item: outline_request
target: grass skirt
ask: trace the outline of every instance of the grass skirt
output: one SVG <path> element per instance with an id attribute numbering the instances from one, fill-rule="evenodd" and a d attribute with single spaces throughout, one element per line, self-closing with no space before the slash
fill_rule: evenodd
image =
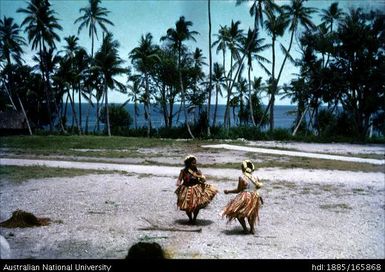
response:
<path id="1" fill-rule="evenodd" d="M 177 205 L 179 209 L 188 212 L 193 212 L 194 210 L 203 208 L 207 206 L 218 192 L 218 189 L 212 185 L 208 184 L 198 184 L 191 186 L 186 186 L 182 184 L 177 188 L 175 192 L 177 195 Z"/>
<path id="2" fill-rule="evenodd" d="M 237 218 L 244 218 L 259 219 L 259 213 L 258 215 L 260 204 L 260 199 L 259 195 L 255 192 L 241 192 L 233 199 L 226 205 L 222 213 L 222 217 L 226 217 L 229 222 Z"/>

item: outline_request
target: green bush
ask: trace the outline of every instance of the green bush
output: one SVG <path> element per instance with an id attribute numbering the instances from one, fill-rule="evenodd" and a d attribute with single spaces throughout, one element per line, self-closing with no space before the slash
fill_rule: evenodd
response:
<path id="1" fill-rule="evenodd" d="M 132 119 L 130 115 L 124 107 L 112 104 L 108 106 L 109 112 L 109 116 L 111 133 L 115 135 L 128 135 L 129 129 L 130 124 L 131 126 L 132 120 Z M 102 123 L 107 124 L 106 109 L 104 106 L 101 111 L 101 113 L 99 119 Z"/>

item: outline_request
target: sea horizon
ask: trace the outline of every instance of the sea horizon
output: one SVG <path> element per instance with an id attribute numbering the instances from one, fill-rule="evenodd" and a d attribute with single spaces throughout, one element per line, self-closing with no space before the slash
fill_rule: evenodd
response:
<path id="1" fill-rule="evenodd" d="M 275 128 L 280 128 L 289 129 L 292 127 L 296 117 L 297 105 L 275 105 L 275 117 L 274 115 Z M 96 107 L 89 107 L 89 103 L 81 103 L 81 112 L 82 110 L 81 119 L 81 125 L 82 129 L 85 129 L 87 115 L 89 110 L 88 130 L 94 130 L 96 126 Z M 164 119 L 159 107 L 151 106 L 151 115 L 152 127 L 155 128 L 165 127 Z M 147 121 L 144 117 L 144 108 L 143 104 L 138 104 L 139 111 L 139 115 L 137 115 L 137 128 L 147 127 Z M 182 111 L 178 120 L 177 112 L 180 104 L 174 104 L 174 111 L 175 115 L 173 119 L 173 127 L 177 127 L 184 124 L 184 115 Z M 216 123 L 218 126 L 223 125 L 223 122 L 226 105 L 222 104 L 218 104 Z M 134 119 L 134 103 L 127 103 L 124 107 L 128 112 L 132 120 L 130 128 L 135 128 Z M 239 126 L 239 120 L 237 114 L 238 112 L 236 107 L 233 113 L 233 108 L 230 109 L 231 126 Z M 72 125 L 73 119 L 71 105 L 68 102 L 66 111 L 67 125 L 68 126 Z M 199 109 L 195 108 L 193 113 L 189 113 L 189 122 L 193 122 L 199 115 Z M 210 112 L 211 117 L 210 120 L 213 121 L 214 113 L 214 105 L 212 105 Z M 79 115 L 79 103 L 75 103 L 75 111 L 78 117 Z M 118 105 L 124 103 L 109 103 L 109 105 Z M 100 122 L 100 127 L 102 130 L 105 124 Z M 207 106 L 206 104 L 200 109 L 205 110 Z M 263 109 L 267 106 L 262 105 Z M 63 102 L 63 110 L 65 106 Z"/>

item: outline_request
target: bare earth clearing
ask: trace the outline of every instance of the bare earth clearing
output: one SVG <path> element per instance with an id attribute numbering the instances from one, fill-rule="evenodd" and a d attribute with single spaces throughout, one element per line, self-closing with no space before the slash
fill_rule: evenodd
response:
<path id="1" fill-rule="evenodd" d="M 334 155 L 328 159 L 339 160 L 336 156 L 355 157 L 361 154 L 384 155 L 385 146 L 371 146 L 331 144 L 309 144 L 274 142 L 249 142 L 250 150 L 224 149 L 220 146 L 191 150 L 198 158 L 198 163 L 206 166 L 200 169 L 208 178 L 208 182 L 216 185 L 220 191 L 211 204 L 199 214 L 196 226 L 187 225 L 187 216 L 176 208 L 175 183 L 186 151 L 169 148 L 142 149 L 143 158 L 126 158 L 116 159 L 100 158 L 103 162 L 81 162 L 72 157 L 60 158 L 56 157 L 49 160 L 23 160 L 22 156 L 9 158 L 2 152 L 1 165 L 45 165 L 54 167 L 117 170 L 113 173 L 61 178 L 32 179 L 21 183 L 14 183 L 3 179 L 0 184 L 0 221 L 7 220 L 16 209 L 28 211 L 39 217 L 49 217 L 53 221 L 49 226 L 17 229 L 0 228 L 0 234 L 8 240 L 11 248 L 11 258 L 60 259 L 66 258 L 79 259 L 121 259 L 125 257 L 130 246 L 139 241 L 158 242 L 172 258 L 189 259 L 321 259 L 326 258 L 385 259 L 385 172 L 367 172 L 294 168 L 284 169 L 270 167 L 257 169 L 255 173 L 265 183 L 260 192 L 265 203 L 260 212 L 260 221 L 255 235 L 243 235 L 238 222 L 228 224 L 219 214 L 228 201 L 236 195 L 224 195 L 222 190 L 235 188 L 240 169 L 219 169 L 213 166 L 219 163 L 240 163 L 253 152 L 257 152 L 256 156 L 260 161 L 272 159 L 264 148 L 270 147 L 273 154 L 279 152 L 280 160 L 301 154 L 290 154 L 284 152 L 309 152 L 315 156 L 319 153 Z M 161 227 L 189 230 L 200 229 L 202 232 L 146 230 L 140 229 L 151 226 L 148 221 Z M 373 159 L 373 161 L 355 159 L 356 162 L 384 165 L 384 160 Z M 165 163 L 170 166 L 143 165 L 148 160 Z"/>

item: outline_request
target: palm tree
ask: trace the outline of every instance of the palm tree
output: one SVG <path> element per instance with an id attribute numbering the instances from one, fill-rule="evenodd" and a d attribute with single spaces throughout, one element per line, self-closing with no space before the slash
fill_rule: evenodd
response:
<path id="1" fill-rule="evenodd" d="M 250 8 L 249 12 L 251 16 L 254 16 L 254 31 L 257 31 L 258 27 L 258 23 L 262 28 L 263 26 L 263 15 L 264 11 L 269 12 L 276 10 L 280 9 L 279 8 L 274 2 L 274 0 L 252 0 L 253 3 Z M 246 2 L 250 2 L 250 0 L 237 0 L 235 5 L 239 5 Z"/>
<path id="2" fill-rule="evenodd" d="M 260 127 L 268 111 L 270 110 L 270 130 L 272 130 L 274 125 L 273 120 L 271 114 L 275 113 L 270 109 L 273 107 L 275 98 L 274 87 L 273 87 L 275 80 L 276 82 L 275 73 L 276 58 L 275 51 L 275 46 L 277 37 L 283 36 L 284 32 L 288 25 L 288 22 L 285 17 L 281 14 L 277 14 L 271 11 L 266 12 L 267 19 L 264 21 L 264 25 L 267 32 L 271 37 L 272 41 L 271 45 L 272 47 L 272 64 L 270 82 L 269 84 L 272 85 L 269 87 L 270 97 L 269 102 L 262 117 L 258 126 Z"/>
<path id="3" fill-rule="evenodd" d="M 109 11 L 105 8 L 100 7 L 101 0 L 89 0 L 89 4 L 87 7 L 79 9 L 79 13 L 85 13 L 74 21 L 75 24 L 80 22 L 78 30 L 78 35 L 85 26 L 89 29 L 89 37 L 91 37 L 91 57 L 95 56 L 94 55 L 94 44 L 95 36 L 98 40 L 97 29 L 97 24 L 104 32 L 108 32 L 105 24 L 114 25 L 111 21 L 105 18 L 108 15 Z"/>
<path id="4" fill-rule="evenodd" d="M 311 14 L 317 11 L 317 9 L 313 8 L 306 7 L 303 5 L 306 0 L 291 0 L 291 5 L 285 5 L 282 7 L 283 11 L 283 15 L 286 20 L 286 17 L 290 25 L 289 29 L 291 33 L 288 49 L 281 45 L 281 48 L 285 56 L 276 79 L 273 76 L 272 85 L 272 92 L 270 108 L 270 130 L 274 130 L 274 106 L 275 96 L 277 93 L 278 84 L 284 68 L 286 61 L 289 58 L 293 63 L 290 53 L 294 39 L 294 35 L 298 30 L 299 26 L 301 25 L 307 29 L 315 29 L 315 25 L 311 20 Z"/>
<path id="5" fill-rule="evenodd" d="M 229 30 L 229 37 L 228 46 L 230 50 L 230 69 L 226 77 L 227 87 L 227 97 L 226 108 L 224 116 L 224 122 L 225 126 L 230 127 L 230 102 L 232 89 L 240 71 L 241 64 L 238 50 L 240 42 L 243 38 L 243 30 L 239 29 L 240 21 L 235 22 L 232 20 Z M 238 60 L 238 69 L 233 78 L 233 71 L 234 69 L 233 64 L 233 60 Z"/>
<path id="6" fill-rule="evenodd" d="M 132 85 L 128 85 L 128 89 L 129 88 L 131 92 L 128 92 L 129 99 L 128 100 L 128 101 L 132 101 L 134 104 L 134 125 L 136 130 L 138 127 L 137 122 L 137 118 L 139 114 L 139 110 L 138 103 L 140 101 L 141 89 L 141 80 L 140 75 L 129 75 L 128 78 L 128 82 L 132 82 Z"/>
<path id="7" fill-rule="evenodd" d="M 107 131 L 109 136 L 111 136 L 108 103 L 108 88 L 112 89 L 116 86 L 121 90 L 125 90 L 125 86 L 114 78 L 117 75 L 125 73 L 128 70 L 120 66 L 125 62 L 118 56 L 118 49 L 119 45 L 118 41 L 114 40 L 111 33 L 107 32 L 100 49 L 95 56 L 95 65 L 93 69 L 97 70 L 102 74 L 103 78 L 104 91 L 105 101 L 105 105 L 107 125 Z"/>
<path id="8" fill-rule="evenodd" d="M 80 48 L 78 44 L 78 42 L 79 38 L 73 35 L 66 37 L 63 39 L 66 41 L 66 45 L 64 47 L 64 51 L 65 55 L 64 58 L 69 62 L 70 70 L 72 74 L 71 83 L 73 95 L 72 93 L 72 99 L 70 99 L 72 102 L 72 107 L 74 106 L 74 102 L 75 98 L 74 95 L 76 87 L 75 88 L 76 83 L 78 80 L 78 76 L 77 69 L 75 61 L 75 57 L 77 53 L 77 52 Z M 79 119 L 76 118 L 76 120 L 79 131 L 79 134 L 81 134 L 81 99 L 80 90 L 78 90 L 79 92 Z M 77 121 L 78 119 L 79 121 L 78 123 Z M 70 92 L 67 93 L 70 94 Z"/>
<path id="9" fill-rule="evenodd" d="M 5 60 L 6 64 L 3 71 L 4 75 L 2 78 L 4 84 L 5 90 L 14 109 L 17 109 L 12 97 L 13 92 L 17 95 L 15 88 L 13 88 L 14 82 L 13 71 L 15 67 L 13 65 L 12 67 L 11 58 L 19 65 L 21 65 L 21 56 L 23 52 L 22 46 L 27 44 L 26 43 L 23 37 L 19 35 L 20 29 L 19 25 L 13 22 L 13 18 L 7 17 L 4 16 L 4 20 L 0 20 L 0 60 L 1 62 Z"/>
<path id="10" fill-rule="evenodd" d="M 17 64 L 21 64 L 22 60 L 21 55 L 24 53 L 22 47 L 27 45 L 24 38 L 19 34 L 21 30 L 18 24 L 13 22 L 13 18 L 4 16 L 4 18 L 0 20 L 0 60 L 6 59 L 8 65 L 12 64 L 10 63 L 12 58 Z"/>
<path id="11" fill-rule="evenodd" d="M 152 68 L 156 61 L 160 60 L 158 54 L 157 56 L 158 51 L 158 47 L 152 43 L 152 34 L 148 33 L 144 36 L 142 36 L 138 47 L 134 48 L 130 53 L 130 57 L 136 69 L 142 73 L 144 77 L 145 93 L 146 100 L 145 102 L 145 106 L 147 114 L 147 119 L 148 123 L 147 128 L 147 137 L 150 137 L 151 127 L 151 101 L 149 81 L 150 81 L 150 73 Z"/>
<path id="12" fill-rule="evenodd" d="M 94 50 L 95 36 L 97 40 L 98 38 L 97 25 L 105 32 L 108 32 L 106 25 L 108 24 L 112 26 L 115 25 L 111 21 L 106 18 L 110 12 L 105 8 L 100 7 L 101 0 L 89 0 L 89 5 L 86 7 L 79 10 L 80 13 L 83 13 L 83 15 L 76 19 L 74 23 L 80 23 L 78 30 L 78 35 L 84 27 L 88 27 L 89 36 L 91 39 L 91 60 L 94 56 Z M 88 89 L 89 95 L 88 99 L 91 105 L 92 102 L 92 89 Z M 97 108 L 99 105 L 99 101 L 97 98 Z M 87 117 L 86 123 L 88 123 L 88 115 Z M 97 120 L 99 115 L 97 111 Z M 88 129 L 88 125 L 86 125 L 86 130 Z M 88 112 L 89 112 L 90 107 L 89 105 Z M 98 94 L 95 95 L 98 97 Z"/>
<path id="13" fill-rule="evenodd" d="M 251 86 L 252 85 L 251 78 L 251 72 L 253 68 L 252 63 L 252 59 L 256 59 L 258 64 L 269 74 L 268 70 L 263 64 L 263 62 L 270 62 L 266 58 L 259 54 L 271 45 L 263 45 L 265 38 L 258 38 L 259 31 L 254 32 L 249 28 L 247 36 L 243 40 L 240 48 L 240 52 L 244 53 L 247 58 L 248 72 L 248 82 L 249 104 L 249 109 L 253 125 L 256 126 L 256 123 L 254 119 L 254 113 L 252 101 Z"/>
<path id="14" fill-rule="evenodd" d="M 322 23 L 320 29 L 320 34 L 324 34 L 325 39 L 330 42 L 331 38 L 329 40 L 327 34 L 329 34 L 333 33 L 333 25 L 335 21 L 338 21 L 342 19 L 342 18 L 347 14 L 341 10 L 343 9 L 338 8 L 338 2 L 335 2 L 330 5 L 328 9 L 322 9 L 321 12 L 321 19 Z M 323 65 L 326 67 L 329 61 L 330 55 L 330 53 L 328 53 L 326 63 Z M 325 25 L 326 31 L 322 31 L 322 25 Z"/>
<path id="15" fill-rule="evenodd" d="M 213 125 L 215 128 L 216 123 L 217 109 L 218 105 L 218 101 L 219 95 L 222 96 L 222 86 L 224 86 L 225 78 L 224 72 L 224 68 L 217 63 L 214 63 L 214 66 L 212 78 L 212 82 L 214 83 L 216 94 L 215 104 L 213 121 Z"/>
<path id="16" fill-rule="evenodd" d="M 338 2 L 335 2 L 331 4 L 328 9 L 322 9 L 321 12 L 321 21 L 327 24 L 328 31 L 331 32 L 333 31 L 333 24 L 335 21 L 339 21 L 345 14 L 342 10 L 343 9 L 338 8 Z"/>
<path id="17" fill-rule="evenodd" d="M 229 46 L 230 37 L 229 28 L 226 26 L 220 26 L 220 28 L 218 32 L 218 34 L 215 34 L 213 35 L 217 37 L 217 40 L 212 44 L 213 48 L 214 46 L 218 46 L 217 47 L 216 53 L 218 54 L 221 50 L 222 52 L 222 66 L 224 70 L 224 74 L 226 74 L 226 53 L 227 49 Z"/>
<path id="18" fill-rule="evenodd" d="M 26 9 L 21 8 L 16 11 L 19 13 L 24 13 L 28 16 L 22 22 L 21 27 L 25 26 L 25 30 L 28 34 L 28 40 L 32 45 L 32 49 L 39 49 L 39 57 L 47 56 L 46 52 L 48 48 L 56 48 L 55 41 L 60 41 L 60 37 L 54 32 L 57 30 L 62 30 L 62 27 L 58 24 L 58 20 L 55 16 L 55 12 L 51 8 L 51 6 L 48 0 L 30 0 L 30 1 Z M 44 91 L 46 96 L 49 118 L 50 131 L 52 131 L 52 121 L 51 104 L 52 98 L 48 88 L 49 82 L 49 77 L 45 66 L 43 65 L 45 61 L 40 58 L 40 68 L 44 83 Z"/>
<path id="19" fill-rule="evenodd" d="M 189 125 L 188 121 L 187 112 L 185 104 L 185 91 L 183 86 L 181 60 L 183 51 L 185 51 L 183 42 L 190 40 L 196 41 L 194 35 L 200 34 L 195 31 L 190 31 L 189 28 L 194 24 L 190 21 L 186 21 L 184 16 L 181 16 L 176 23 L 175 28 L 169 28 L 165 36 L 161 37 L 161 41 L 167 40 L 171 43 L 173 47 L 178 53 L 178 69 L 182 101 L 181 101 L 183 108 L 185 120 L 186 125 L 191 138 L 194 138 Z"/>

